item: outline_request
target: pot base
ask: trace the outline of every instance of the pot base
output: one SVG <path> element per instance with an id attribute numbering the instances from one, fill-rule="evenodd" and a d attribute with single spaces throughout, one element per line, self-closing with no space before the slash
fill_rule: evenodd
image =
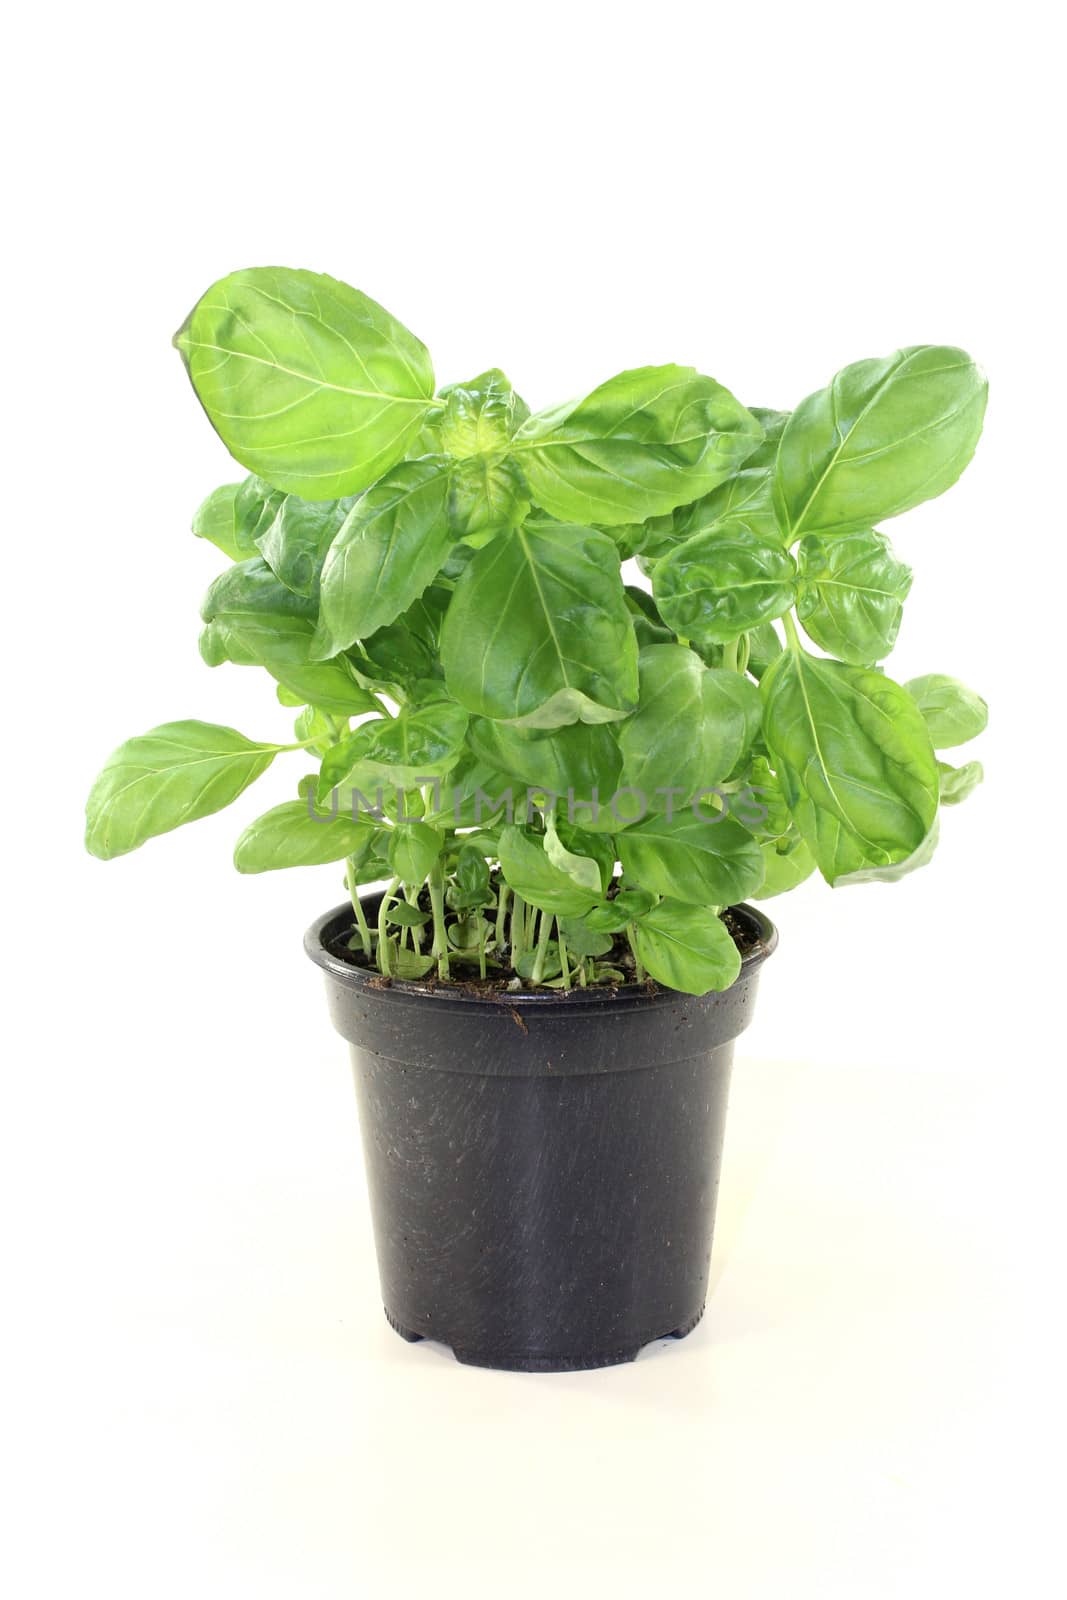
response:
<path id="1" fill-rule="evenodd" d="M 575 1358 L 546 1356 L 519 1352 L 476 1352 L 444 1345 L 461 1364 L 498 1370 L 545 1373 L 591 1370 L 633 1362 L 646 1346 L 667 1338 L 680 1340 L 690 1333 L 702 1319 L 705 1307 L 701 1306 L 700 1310 L 684 1325 L 651 1336 L 634 1347 Z M 385 1316 L 391 1327 L 408 1343 L 422 1342 L 427 1336 L 408 1328 L 384 1306 Z"/>

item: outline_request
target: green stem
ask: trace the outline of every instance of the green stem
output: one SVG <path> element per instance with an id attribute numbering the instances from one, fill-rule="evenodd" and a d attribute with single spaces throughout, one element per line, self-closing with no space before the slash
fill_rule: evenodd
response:
<path id="1" fill-rule="evenodd" d="M 382 975 L 387 977 L 391 975 L 388 944 L 389 936 L 386 915 L 400 881 L 399 877 L 394 877 L 382 897 L 379 908 L 377 924 L 378 932 L 378 966 Z"/>
<path id="2" fill-rule="evenodd" d="M 738 640 L 735 639 L 724 644 L 723 657 L 723 668 L 736 672 L 738 668 Z"/>
<path id="3" fill-rule="evenodd" d="M 515 891 L 513 899 L 511 917 L 511 962 L 513 967 L 517 967 L 518 960 L 525 952 L 525 931 L 524 902 L 521 896 Z"/>
<path id="4" fill-rule="evenodd" d="M 637 951 L 634 923 L 629 923 L 627 927 L 627 938 L 633 954 L 635 965 L 635 978 L 638 983 L 644 982 L 647 975 Z"/>
<path id="5" fill-rule="evenodd" d="M 489 930 L 489 924 L 484 918 L 480 918 L 479 947 L 479 977 L 484 980 L 487 976 L 486 955 L 486 946 Z"/>
<path id="6" fill-rule="evenodd" d="M 419 885 L 405 885 L 404 894 L 406 902 L 418 911 Z M 423 928 L 419 925 L 412 925 L 411 934 L 413 946 L 416 951 L 421 952 L 423 947 Z"/>
<path id="7" fill-rule="evenodd" d="M 442 860 L 439 856 L 431 870 L 429 878 L 429 886 L 434 932 L 431 954 L 438 959 L 438 977 L 445 981 L 450 977 L 444 902 L 444 869 Z"/>
<path id="8" fill-rule="evenodd" d="M 579 986 L 583 988 L 587 987 L 587 981 L 586 958 L 583 956 L 580 960 L 578 970 L 578 976 Z"/>
<path id="9" fill-rule="evenodd" d="M 502 881 L 498 894 L 498 904 L 495 928 L 495 939 L 498 949 L 503 947 L 508 901 L 510 894 L 510 887 Z"/>
<path id="10" fill-rule="evenodd" d="M 554 919 L 548 912 L 542 910 L 539 934 L 534 964 L 531 976 L 531 983 L 535 986 L 539 985 L 542 980 L 548 952 L 548 947 Z"/>
<path id="11" fill-rule="evenodd" d="M 562 930 L 557 924 L 557 931 L 558 947 L 561 965 L 561 972 L 564 988 L 569 989 L 571 985 L 571 975 L 567 955 L 566 943 Z"/>
<path id="12" fill-rule="evenodd" d="M 795 651 L 800 651 L 802 648 L 798 633 L 791 612 L 787 611 L 779 620 L 782 622 L 785 632 L 788 646 Z"/>
<path id="13" fill-rule="evenodd" d="M 360 936 L 365 956 L 371 960 L 373 953 L 373 943 L 371 933 L 359 898 L 352 858 L 347 858 L 345 868 L 346 882 L 352 903 L 355 920 Z"/>

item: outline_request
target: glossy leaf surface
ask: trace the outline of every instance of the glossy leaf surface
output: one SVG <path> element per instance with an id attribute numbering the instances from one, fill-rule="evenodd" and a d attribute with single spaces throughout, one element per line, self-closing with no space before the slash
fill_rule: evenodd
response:
<path id="1" fill-rule="evenodd" d="M 712 909 L 665 898 L 634 927 L 634 940 L 637 954 L 650 975 L 669 988 L 696 995 L 728 988 L 741 972 L 741 956 L 729 931 Z"/>
<path id="2" fill-rule="evenodd" d="M 517 431 L 514 448 L 536 503 L 561 520 L 606 525 L 643 521 L 705 494 L 735 470 L 762 439 L 762 429 L 746 409 L 716 381 L 684 366 L 644 367 L 619 374 L 582 399 L 534 415 Z"/>
<path id="3" fill-rule="evenodd" d="M 912 582 L 911 569 L 897 559 L 886 536 L 874 530 L 867 530 L 825 539 L 811 534 L 801 540 L 797 551 L 799 575 L 797 615 L 809 637 L 831 656 L 854 665 L 869 665 L 880 661 L 892 650 L 898 634 L 904 603 Z"/>
<path id="4" fill-rule="evenodd" d="M 529 523 L 482 549 L 460 576 L 441 633 L 441 655 L 449 692 L 473 713 L 526 726 L 551 728 L 579 721 L 594 723 L 622 718 L 637 699 L 637 646 L 623 590 L 618 554 L 608 537 L 588 529 L 548 523 Z"/>
<path id="5" fill-rule="evenodd" d="M 267 769 L 277 752 L 277 745 L 256 744 L 229 727 L 192 720 L 167 723 L 123 743 L 109 758 L 93 786 L 87 804 L 86 847 L 101 859 L 112 859 L 134 849 L 153 837 L 224 808 Z"/>
<path id="6" fill-rule="evenodd" d="M 233 457 L 277 487 L 311 500 L 350 495 L 370 484 L 400 459 L 428 413 L 435 380 L 425 346 L 380 306 L 359 291 L 326 275 L 283 268 L 254 268 L 235 272 L 211 286 L 174 338 L 205 411 Z"/>
<path id="7" fill-rule="evenodd" d="M 930 737 L 916 705 L 905 690 L 884 675 L 789 649 L 771 666 L 760 684 L 764 702 L 764 736 L 788 806 L 824 877 L 831 883 L 888 873 L 911 859 L 928 837 L 937 812 L 938 775 Z"/>
<path id="8" fill-rule="evenodd" d="M 783 433 L 776 461 L 775 496 L 780 524 L 791 540 L 805 533 L 842 532 L 862 528 L 897 515 L 943 492 L 956 481 L 972 457 L 983 424 L 987 385 L 983 373 L 965 352 L 951 347 L 917 346 L 897 351 L 887 358 L 858 361 L 839 372 L 828 386 L 805 399 L 792 414 Z"/>
<path id="9" fill-rule="evenodd" d="M 688 539 L 655 565 L 652 590 L 661 616 L 674 632 L 703 646 L 732 641 L 744 632 L 781 615 L 794 603 L 796 567 L 792 556 L 777 542 L 766 539 L 750 524 L 737 520 Z"/>

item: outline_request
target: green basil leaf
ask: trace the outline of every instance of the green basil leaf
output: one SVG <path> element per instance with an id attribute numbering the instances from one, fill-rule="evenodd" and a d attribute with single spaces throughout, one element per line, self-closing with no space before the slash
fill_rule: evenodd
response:
<path id="1" fill-rule="evenodd" d="M 451 703 L 440 702 L 415 711 L 405 711 L 393 719 L 380 718 L 362 723 L 354 732 L 334 746 L 323 759 L 317 791 L 319 802 L 323 804 L 335 786 L 349 782 L 357 789 L 383 782 L 401 790 L 447 773 L 460 757 L 469 719 L 465 711 Z"/>
<path id="2" fill-rule="evenodd" d="M 588 927 L 597 931 L 613 933 L 622 931 L 643 917 L 654 907 L 658 899 L 656 895 L 637 887 L 623 888 L 611 901 L 604 901 L 592 908 L 583 919 Z"/>
<path id="3" fill-rule="evenodd" d="M 988 391 L 984 374 L 964 351 L 950 347 L 918 346 L 899 350 L 887 358 L 863 360 L 842 369 L 827 387 L 801 401 L 785 427 L 776 459 L 775 497 L 780 523 L 790 542 L 804 533 L 839 532 L 861 529 L 899 514 L 942 493 L 957 480 L 972 457 L 981 431 Z"/>
<path id="4" fill-rule="evenodd" d="M 406 884 L 420 884 L 427 878 L 444 845 L 444 837 L 438 830 L 424 822 L 414 821 L 398 824 L 389 837 L 388 858 L 395 874 Z"/>
<path id="5" fill-rule="evenodd" d="M 639 587 L 627 585 L 625 591 L 627 605 L 632 617 L 639 649 L 656 644 L 674 644 L 676 640 L 674 634 L 661 618 L 652 595 Z"/>
<path id="6" fill-rule="evenodd" d="M 650 975 L 666 987 L 695 995 L 729 988 L 741 971 L 741 956 L 728 929 L 712 909 L 664 898 L 634 929 L 634 941 L 637 955 Z"/>
<path id="7" fill-rule="evenodd" d="M 477 455 L 456 462 L 450 472 L 447 511 L 449 529 L 454 538 L 462 538 L 479 547 L 500 532 L 515 526 L 525 518 L 530 509 L 529 493 L 520 469 L 510 457 L 498 455 Z"/>
<path id="8" fill-rule="evenodd" d="M 435 447 L 457 460 L 462 460 L 505 452 L 516 430 L 529 417 L 529 408 L 515 392 L 505 374 L 498 369 L 490 369 L 471 380 L 450 385 L 441 389 L 439 398 L 446 402 L 444 411 L 435 423 Z"/>
<path id="9" fill-rule="evenodd" d="M 275 486 L 308 499 L 328 499 L 352 494 L 372 483 L 400 459 L 427 416 L 433 392 L 433 372 L 425 347 L 386 311 L 362 293 L 326 275 L 279 267 L 238 271 L 216 282 L 196 305 L 174 340 L 209 419 L 236 460 Z"/>
<path id="10" fill-rule="evenodd" d="M 357 500 L 328 550 L 322 571 L 319 654 L 331 655 L 365 639 L 400 616 L 426 590 L 436 576 L 453 541 L 446 520 L 448 488 L 447 462 L 441 457 L 426 457 L 397 466 Z"/>
<path id="11" fill-rule="evenodd" d="M 164 724 L 125 742 L 111 755 L 93 785 L 86 807 L 86 846 L 90 853 L 106 861 L 131 851 L 149 839 L 224 808 L 268 768 L 279 746 L 254 743 L 230 727 L 189 720 Z"/>
<path id="12" fill-rule="evenodd" d="M 516 825 L 506 825 L 501 829 L 498 857 L 502 874 L 511 888 L 531 904 L 552 914 L 564 916 L 581 915 L 592 907 L 600 897 L 598 889 L 581 887 L 570 875 L 553 864 L 546 852 L 544 836 L 529 833 Z"/>
<path id="13" fill-rule="evenodd" d="M 322 566 L 326 553 L 355 503 L 353 497 L 324 501 L 309 502 L 294 495 L 286 495 L 281 499 L 271 524 L 254 540 L 259 552 L 281 583 L 298 595 L 317 600 Z"/>
<path id="14" fill-rule="evenodd" d="M 450 891 L 450 903 L 458 910 L 476 909 L 492 903 L 493 897 L 490 885 L 490 869 L 485 857 L 477 847 L 464 843 L 459 850 L 455 870 L 455 880 Z"/>
<path id="15" fill-rule="evenodd" d="M 223 485 L 207 497 L 194 515 L 192 530 L 196 536 L 207 539 L 232 560 L 239 561 L 256 553 L 257 541 L 270 526 L 280 505 L 284 503 L 285 494 L 253 474 L 239 483 Z"/>
<path id="16" fill-rule="evenodd" d="M 797 830 L 790 838 L 779 841 L 767 841 L 760 846 L 764 861 L 764 879 L 759 889 L 751 892 L 751 899 L 765 900 L 790 891 L 809 878 L 816 869 L 816 861 Z"/>
<path id="17" fill-rule="evenodd" d="M 782 547 L 783 539 L 774 506 L 772 467 L 754 467 L 747 465 L 708 495 L 690 505 L 678 508 L 674 514 L 672 548 L 682 542 L 712 529 L 726 531 L 738 524 L 770 545 Z M 669 548 L 658 553 L 669 554 Z"/>
<path id="18" fill-rule="evenodd" d="M 577 723 L 553 730 L 528 730 L 476 717 L 471 721 L 467 736 L 470 747 L 492 770 L 508 773 L 522 787 L 514 798 L 518 805 L 527 789 L 540 790 L 574 804 L 575 820 L 584 826 L 613 826 L 609 805 L 620 778 L 621 755 L 610 725 Z M 595 797 L 598 813 L 594 820 L 590 809 Z"/>
<path id="19" fill-rule="evenodd" d="M 748 633 L 749 655 L 747 670 L 759 681 L 770 664 L 782 651 L 782 643 L 772 622 L 763 622 Z"/>
<path id="20" fill-rule="evenodd" d="M 887 537 L 872 529 L 828 538 L 810 535 L 801 540 L 797 551 L 799 572 L 797 615 L 809 637 L 832 656 L 854 665 L 868 665 L 881 661 L 893 648 L 899 629 L 904 603 L 912 584 L 912 570 L 897 559 Z"/>
<path id="21" fill-rule="evenodd" d="M 625 600 L 618 555 L 609 538 L 587 529 L 547 523 L 530 523 L 497 540 L 478 553 L 459 578 L 441 633 L 441 657 L 450 694 L 473 713 L 530 727 L 553 728 L 578 721 L 598 723 L 623 717 L 637 698 L 637 646 Z"/>
<path id="22" fill-rule="evenodd" d="M 316 602 L 287 589 L 259 556 L 228 568 L 209 588 L 200 613 L 206 625 L 200 636 L 201 656 L 212 667 L 224 662 L 262 666 L 301 703 L 314 704 L 325 710 L 345 716 L 380 707 L 358 680 L 353 664 L 341 656 L 328 662 L 310 659 L 315 632 Z"/>
<path id="23" fill-rule="evenodd" d="M 684 804 L 723 781 L 739 763 L 759 729 L 761 711 L 758 689 L 741 675 L 724 669 L 706 668 L 695 653 L 681 645 L 655 645 L 640 652 L 640 702 L 638 710 L 618 727 L 616 734 L 623 759 L 622 786 L 638 791 L 648 808 L 665 811 L 670 791 Z"/>
<path id="24" fill-rule="evenodd" d="M 544 846 L 545 853 L 552 865 L 583 889 L 588 889 L 596 898 L 602 894 L 606 886 L 602 881 L 601 867 L 597 860 L 570 850 L 559 837 L 554 819 L 550 814 L 547 819 Z M 615 863 L 612 855 L 612 868 Z"/>
<path id="25" fill-rule="evenodd" d="M 764 869 L 759 843 L 740 823 L 726 815 L 687 807 L 670 817 L 655 814 L 619 833 L 616 843 L 625 874 L 647 889 L 688 903 L 726 905 L 743 900 L 760 888 Z"/>
<path id="26" fill-rule="evenodd" d="M 943 762 L 938 762 L 940 793 L 940 800 L 943 805 L 953 805 L 962 803 L 984 779 L 984 769 L 980 762 L 972 760 L 957 768 Z"/>
<path id="27" fill-rule="evenodd" d="M 332 863 L 354 854 L 368 845 L 368 834 L 376 840 L 378 832 L 369 822 L 354 820 L 339 810 L 337 815 L 310 815 L 307 800 L 302 799 L 278 805 L 251 823 L 240 836 L 235 847 L 234 864 L 240 873 L 253 874 L 280 869 Z"/>
<path id="28" fill-rule="evenodd" d="M 790 412 L 758 407 L 749 407 L 750 412 L 763 429 L 763 439 L 745 462 L 745 468 L 774 468 L 781 439 L 791 414 Z"/>
<path id="29" fill-rule="evenodd" d="M 568 951 L 574 956 L 583 957 L 599 957 L 610 952 L 614 944 L 614 939 L 611 933 L 597 931 L 590 926 L 585 918 L 568 917 L 560 920 L 560 930 L 565 940 Z"/>
<path id="30" fill-rule="evenodd" d="M 384 919 L 389 925 L 415 927 L 424 926 L 430 919 L 430 914 L 423 911 L 403 900 L 397 900 L 387 909 Z"/>
<path id="31" fill-rule="evenodd" d="M 609 525 L 646 520 L 707 493 L 739 466 L 763 436 L 758 423 L 725 388 L 691 368 L 670 365 L 643 368 L 618 374 L 586 397 L 531 416 L 518 431 L 513 445 L 536 503 L 563 521 Z"/>
<path id="32" fill-rule="evenodd" d="M 791 609 L 795 593 L 795 562 L 778 542 L 769 542 L 745 522 L 737 521 L 691 537 L 655 565 L 652 591 L 662 618 L 673 631 L 704 646 L 733 641 L 744 632 Z"/>
<path id="33" fill-rule="evenodd" d="M 915 703 L 904 689 L 882 674 L 789 649 L 775 661 L 762 680 L 764 736 L 787 803 L 824 877 L 831 883 L 888 876 L 905 863 L 922 864 L 916 854 L 931 833 L 938 807 L 938 775 L 930 737 Z"/>
<path id="34" fill-rule="evenodd" d="M 210 493 L 201 504 L 194 515 L 191 529 L 195 536 L 205 539 L 214 545 L 233 561 L 239 561 L 247 553 L 238 542 L 238 525 L 235 505 L 239 484 L 232 483 L 220 486 Z"/>
<path id="35" fill-rule="evenodd" d="M 359 672 L 372 680 L 403 687 L 408 699 L 416 682 L 431 683 L 435 673 L 440 674 L 438 641 L 444 613 L 451 598 L 451 589 L 443 585 L 433 584 L 394 622 L 386 625 L 346 653 Z M 438 676 L 435 698 L 442 698 L 444 691 L 443 678 Z"/>
<path id="36" fill-rule="evenodd" d="M 985 700 L 959 680 L 944 674 L 929 674 L 908 681 L 904 687 L 917 705 L 925 722 L 935 749 L 953 748 L 969 741 L 985 730 L 988 722 L 988 707 Z"/>

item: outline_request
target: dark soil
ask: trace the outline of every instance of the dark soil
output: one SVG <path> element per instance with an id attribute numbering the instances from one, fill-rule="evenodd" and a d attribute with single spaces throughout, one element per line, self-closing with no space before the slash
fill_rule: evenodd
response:
<path id="1" fill-rule="evenodd" d="M 423 989 L 456 989 L 478 994 L 507 994 L 517 975 L 508 967 L 495 971 L 484 980 L 453 960 L 451 979 L 439 980 L 432 972 L 422 979 L 395 980 L 404 983 L 414 983 Z M 351 949 L 348 942 L 355 930 L 354 918 L 352 923 L 332 940 L 328 947 L 332 955 L 352 966 L 375 973 L 371 983 L 378 987 L 388 987 L 394 980 L 382 976 L 359 948 Z M 625 934 L 617 934 L 614 939 L 611 951 L 598 958 L 599 963 L 623 971 L 627 985 L 636 982 L 634 958 Z M 720 914 L 742 956 L 761 947 L 760 940 L 749 925 L 730 908 Z M 570 993 L 575 991 L 538 987 L 537 992 L 545 995 Z M 616 990 L 620 985 L 601 982 L 595 985 L 596 990 Z M 650 992 L 658 992 L 661 986 L 647 978 L 646 985 Z M 521 989 L 513 992 L 529 992 L 533 985 L 520 978 Z M 426 902 L 424 909 L 429 910 L 428 895 L 423 894 Z"/>

